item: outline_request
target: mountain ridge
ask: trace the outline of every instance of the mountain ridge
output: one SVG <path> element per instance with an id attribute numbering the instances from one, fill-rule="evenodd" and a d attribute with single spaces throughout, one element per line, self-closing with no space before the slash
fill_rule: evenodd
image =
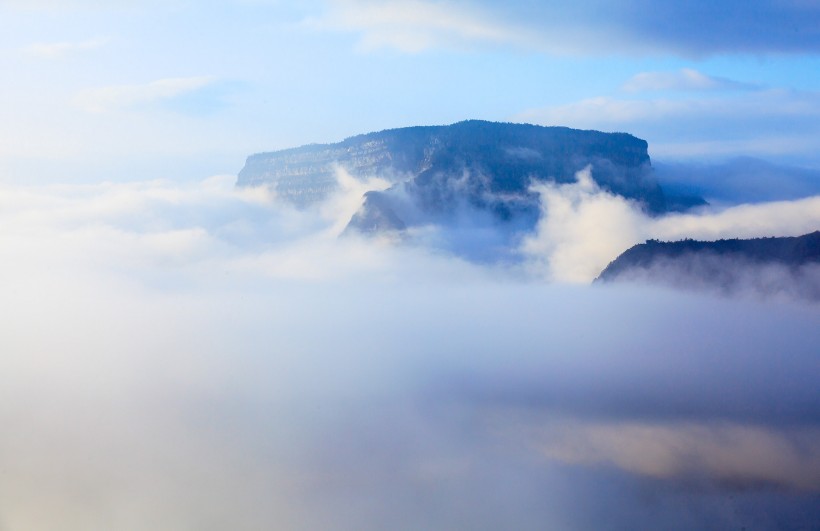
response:
<path id="1" fill-rule="evenodd" d="M 748 288 L 763 294 L 786 292 L 801 298 L 820 301 L 820 230 L 799 236 L 740 239 L 736 238 L 706 241 L 688 239 L 672 242 L 650 240 L 629 248 L 607 265 L 594 282 L 601 283 L 628 281 L 665 285 L 680 288 L 711 289 L 730 294 Z"/>
<path id="2" fill-rule="evenodd" d="M 361 181 L 375 176 L 387 180 L 391 188 L 385 191 L 368 191 L 361 211 L 351 219 L 351 230 L 366 232 L 394 229 L 442 219 L 451 212 L 465 205 L 490 214 L 499 222 L 513 221 L 522 226 L 533 227 L 538 215 L 538 198 L 529 188 L 533 182 L 573 182 L 578 171 L 590 165 L 594 181 L 603 189 L 640 203 L 650 213 L 657 214 L 697 204 L 700 198 L 669 201 L 654 177 L 647 142 L 628 133 L 609 133 L 565 127 L 476 120 L 466 120 L 451 125 L 417 126 L 390 129 L 351 136 L 337 143 L 311 144 L 251 155 L 238 175 L 237 186 L 271 185 L 280 198 L 297 206 L 306 206 L 328 197 L 336 188 L 336 173 L 340 168 Z"/>

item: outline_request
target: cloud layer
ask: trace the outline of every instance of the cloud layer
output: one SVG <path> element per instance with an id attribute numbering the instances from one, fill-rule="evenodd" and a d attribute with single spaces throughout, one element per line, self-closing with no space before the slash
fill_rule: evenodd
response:
<path id="1" fill-rule="evenodd" d="M 671 214 L 659 217 L 650 217 L 636 204 L 599 188 L 592 179 L 588 169 L 578 173 L 578 182 L 569 184 L 540 184 L 533 188 L 541 195 L 542 213 L 535 232 L 522 241 L 521 251 L 528 259 L 528 267 L 535 274 L 549 279 L 567 282 L 590 282 L 618 255 L 631 246 L 649 239 L 672 241 L 690 238 L 710 241 L 725 238 L 747 238 L 781 236 L 797 236 L 811 232 L 820 227 L 820 195 L 796 200 L 741 205 L 720 209 L 703 210 L 693 213 Z"/>
<path id="2" fill-rule="evenodd" d="M 385 47 L 395 48 L 403 52 L 415 53 L 439 47 L 469 47 L 476 43 L 523 43 L 527 40 L 517 28 L 504 26 L 482 9 L 473 7 L 467 8 L 449 3 L 436 3 L 423 0 L 402 0 L 387 2 L 376 2 L 356 0 L 337 0 L 329 3 L 328 11 L 318 18 L 308 19 L 307 25 L 316 29 L 355 32 L 361 35 L 359 46 L 364 50 L 373 50 Z"/>
<path id="3" fill-rule="evenodd" d="M 368 0 L 339 0 L 328 2 L 328 9 L 321 19 L 323 27 L 359 33 L 364 47 L 388 46 L 404 51 L 414 52 L 433 47 L 495 42 L 524 47 L 555 54 L 574 53 L 673 53 L 688 56 L 699 56 L 720 53 L 814 53 L 820 50 L 820 9 L 812 2 L 784 2 L 776 0 L 758 0 L 751 2 L 722 2 L 718 4 L 702 0 L 680 4 L 657 5 L 643 0 L 618 1 L 590 0 L 569 4 L 521 2 L 507 2 L 503 6 L 485 1 L 461 2 L 434 2 L 423 0 L 396 0 L 386 3 L 375 3 Z"/>
<path id="4" fill-rule="evenodd" d="M 723 300 L 661 291 L 552 285 L 505 266 L 478 266 L 425 248 L 337 237 L 334 229 L 348 208 L 286 209 L 264 190 L 235 190 L 228 176 L 185 185 L 162 182 L 3 188 L 0 197 L 0 259 L 5 264 L 0 309 L 0 418 L 8 430 L 0 445 L 0 520 L 5 529 L 282 528 L 325 529 L 446 528 L 597 529 L 604 520 L 616 527 L 708 528 L 755 525 L 768 530 L 817 521 L 816 494 L 820 486 L 820 398 L 816 386 L 816 308 L 797 303 Z M 580 183 L 542 191 L 557 214 L 548 224 L 579 216 L 621 215 L 637 224 L 628 207 L 599 192 L 582 177 Z M 729 231 L 767 212 L 759 209 L 745 217 L 731 211 L 696 223 Z M 361 192 L 351 185 L 332 201 L 348 206 Z M 817 212 L 816 205 L 797 206 L 795 218 Z"/>

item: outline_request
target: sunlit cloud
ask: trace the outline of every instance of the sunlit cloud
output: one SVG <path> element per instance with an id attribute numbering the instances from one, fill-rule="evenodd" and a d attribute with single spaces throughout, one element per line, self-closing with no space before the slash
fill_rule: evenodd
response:
<path id="1" fill-rule="evenodd" d="M 578 182 L 569 184 L 539 184 L 532 188 L 541 195 L 542 214 L 534 233 L 523 240 L 521 249 L 528 260 L 528 267 L 533 273 L 554 281 L 588 283 L 594 279 L 612 259 L 631 246 L 652 239 L 675 241 L 687 238 L 712 241 L 723 238 L 747 238 L 803 235 L 820 228 L 820 196 L 794 200 L 735 206 L 729 208 L 652 217 L 645 213 L 638 204 L 603 190 L 595 184 L 588 169 L 578 173 Z"/>
<path id="2" fill-rule="evenodd" d="M 537 225 L 535 234 L 525 238 L 522 248 L 524 254 L 530 257 L 532 269 L 552 280 L 566 282 L 588 282 L 595 278 L 610 260 L 641 239 L 642 225 L 646 218 L 638 206 L 621 197 L 601 190 L 592 179 L 591 172 L 588 168 L 577 175 L 578 182 L 570 185 L 540 184 L 532 188 L 541 195 L 542 216 Z"/>
<path id="3" fill-rule="evenodd" d="M 767 485 L 812 491 L 820 491 L 820 451 L 815 450 L 820 442 L 820 430 L 815 428 L 777 431 L 758 426 L 727 423 L 659 423 L 639 422 L 617 423 L 567 423 L 549 423 L 537 432 L 532 441 L 549 458 L 568 463 L 603 466 L 612 465 L 633 473 L 660 479 L 678 479 L 682 481 L 701 481 L 705 479 L 729 485 L 744 486 Z"/>

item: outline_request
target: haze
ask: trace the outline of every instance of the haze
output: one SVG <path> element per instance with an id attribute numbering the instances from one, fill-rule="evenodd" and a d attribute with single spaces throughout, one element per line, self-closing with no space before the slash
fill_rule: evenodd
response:
<path id="1" fill-rule="evenodd" d="M 807 529 L 820 521 L 820 357 L 820 308 L 799 295 L 800 284 L 778 293 L 761 292 L 753 281 L 728 297 L 711 291 L 590 283 L 618 253 L 646 239 L 794 236 L 820 229 L 820 9 L 813 2 L 688 2 L 684 7 L 598 0 L 562 4 L 342 0 L 295 3 L 263 0 L 192 2 L 0 1 L 0 215 L 0 530 L 285 529 Z M 709 207 L 652 218 L 638 205 L 597 188 L 586 169 L 570 185 L 536 184 L 542 208 L 537 226 L 500 261 L 483 254 L 494 230 L 467 215 L 462 226 L 426 226 L 405 238 L 338 236 L 375 182 L 361 183 L 340 171 L 338 194 L 306 209 L 291 208 L 267 188 L 235 188 L 236 174 L 249 154 L 401 126 L 450 123 L 469 118 L 625 131 L 647 140 L 658 180 L 668 189 L 703 195 Z"/>

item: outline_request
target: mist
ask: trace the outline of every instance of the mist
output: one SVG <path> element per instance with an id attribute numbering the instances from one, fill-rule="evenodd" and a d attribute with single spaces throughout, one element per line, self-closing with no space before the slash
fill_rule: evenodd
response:
<path id="1" fill-rule="evenodd" d="M 773 163 L 750 157 L 740 157 L 717 163 L 654 162 L 655 174 L 665 190 L 677 193 L 699 195 L 706 198 L 711 204 L 732 205 L 802 199 L 820 194 L 820 172 L 815 168 L 804 168 Z"/>
<path id="2" fill-rule="evenodd" d="M 230 175 L 187 184 L 158 181 L 126 184 L 5 186 L 0 190 L 0 254 L 3 301 L 0 305 L 0 418 L 5 428 L 0 450 L 0 526 L 1 530 L 101 529 L 635 529 L 775 529 L 808 527 L 820 519 L 820 409 L 817 306 L 795 298 L 750 300 L 648 287 L 586 285 L 616 254 L 645 237 L 802 231 L 818 224 L 817 197 L 657 218 L 600 189 L 583 173 L 576 184 L 539 187 L 544 211 L 534 234 L 521 243 L 521 263 L 470 261 L 424 239 L 337 237 L 361 201 L 362 188 L 349 180 L 329 202 L 306 210 L 289 209 L 265 189 L 235 189 Z"/>
<path id="3" fill-rule="evenodd" d="M 602 189 L 593 181 L 590 167 L 576 174 L 576 182 L 567 184 L 545 183 L 534 184 L 532 189 L 541 196 L 541 215 L 533 233 L 522 239 L 520 249 L 525 269 L 533 276 L 558 282 L 588 283 L 595 279 L 611 260 L 630 247 L 649 239 L 674 241 L 690 238 L 711 241 L 721 239 L 784 236 L 797 236 L 812 232 L 820 226 L 820 195 L 785 201 L 777 201 L 729 206 L 699 208 L 689 212 L 668 214 L 656 217 L 648 215 L 641 205 Z M 761 271 L 746 263 L 736 263 L 731 266 L 749 279 L 736 289 L 737 294 L 752 291 L 765 296 L 767 283 L 755 283 L 754 279 Z M 767 270 L 766 275 L 776 285 L 781 277 L 783 285 L 794 285 L 797 290 L 804 275 L 786 271 Z M 668 277 L 657 270 L 656 275 L 646 275 L 644 279 Z M 671 284 L 685 286 L 687 280 L 679 279 Z M 806 276 L 813 279 L 816 275 L 809 271 Z M 681 273 L 669 270 L 672 275 Z"/>

